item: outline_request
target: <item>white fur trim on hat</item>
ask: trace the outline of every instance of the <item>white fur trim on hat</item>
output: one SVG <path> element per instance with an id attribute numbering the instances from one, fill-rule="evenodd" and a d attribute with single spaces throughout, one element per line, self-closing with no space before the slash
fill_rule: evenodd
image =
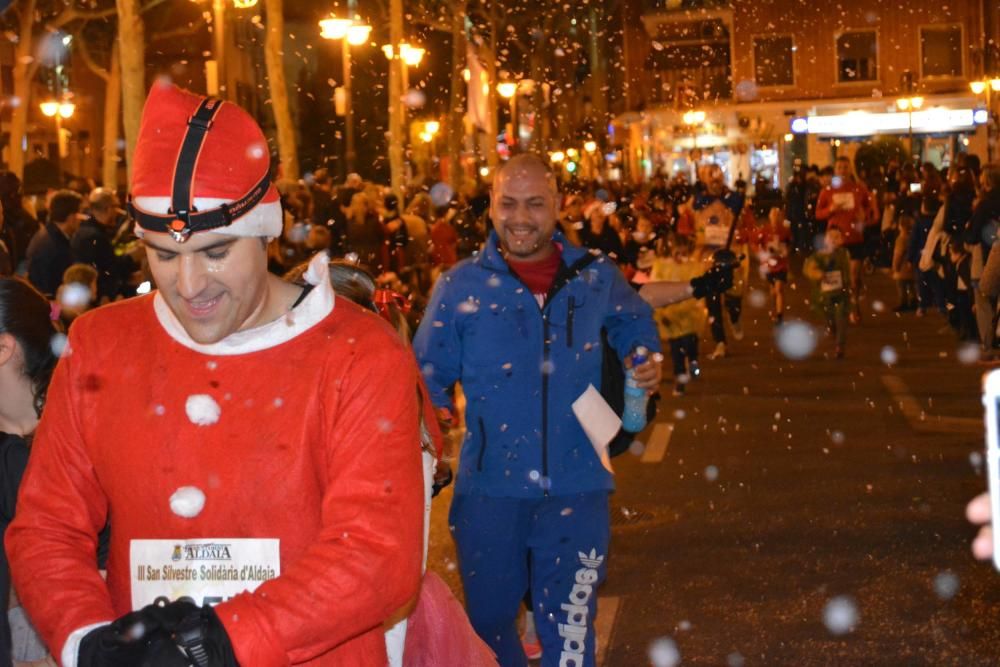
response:
<path id="1" fill-rule="evenodd" d="M 275 238 L 281 236 L 283 228 L 283 215 L 280 201 L 259 203 L 244 215 L 238 218 L 229 226 L 216 228 L 210 231 L 218 234 L 242 237 L 260 237 Z M 141 196 L 134 199 L 135 206 L 151 213 L 166 214 L 171 204 L 171 197 L 145 197 Z M 229 202 L 229 200 L 213 198 L 195 198 L 194 205 L 198 210 L 210 210 Z M 151 231 L 140 228 L 137 222 L 134 233 L 140 238 Z"/>

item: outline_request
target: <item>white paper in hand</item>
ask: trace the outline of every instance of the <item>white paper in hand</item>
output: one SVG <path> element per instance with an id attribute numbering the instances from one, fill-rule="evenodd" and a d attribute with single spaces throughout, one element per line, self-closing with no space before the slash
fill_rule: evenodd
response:
<path id="1" fill-rule="evenodd" d="M 593 446 L 602 464 L 610 472 L 614 473 L 610 460 L 608 445 L 621 428 L 622 423 L 620 418 L 608 404 L 593 385 L 588 385 L 587 389 L 572 405 L 573 411 Z"/>

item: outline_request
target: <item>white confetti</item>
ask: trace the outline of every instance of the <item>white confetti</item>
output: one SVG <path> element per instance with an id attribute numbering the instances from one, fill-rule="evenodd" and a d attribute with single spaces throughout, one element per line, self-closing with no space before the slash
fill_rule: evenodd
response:
<path id="1" fill-rule="evenodd" d="M 856 627 L 859 620 L 859 615 L 856 604 L 853 598 L 849 596 L 838 596 L 828 601 L 823 611 L 823 621 L 829 632 L 835 635 L 842 635 L 852 632 Z"/>
<path id="2" fill-rule="evenodd" d="M 957 575 L 950 571 L 943 571 L 936 576 L 934 580 L 934 590 L 939 599 L 946 601 L 952 599 L 958 592 L 960 585 L 959 579 Z"/>
<path id="3" fill-rule="evenodd" d="M 199 426 L 204 426 L 211 425 L 217 422 L 221 413 L 221 408 L 211 396 L 203 394 L 188 396 L 185 407 L 186 413 L 190 421 Z"/>
<path id="4" fill-rule="evenodd" d="M 791 320 L 777 327 L 775 334 L 776 345 L 781 353 L 790 360 L 803 360 L 810 356 L 816 348 L 818 341 L 817 331 L 811 325 L 799 320 Z"/>
<path id="5" fill-rule="evenodd" d="M 650 646 L 648 652 L 649 659 L 653 667 L 677 667 L 681 661 L 681 656 L 678 648 L 675 642 L 671 639 L 667 637 L 656 639 Z"/>
<path id="6" fill-rule="evenodd" d="M 206 499 L 205 495 L 199 488 L 191 486 L 185 486 L 177 489 L 170 497 L 170 505 L 172 512 L 178 516 L 185 518 L 192 518 L 198 516 L 204 507 Z"/>
<path id="7" fill-rule="evenodd" d="M 68 339 L 66 335 L 61 333 L 55 333 L 50 340 L 50 349 L 55 356 L 61 358 L 67 351 L 67 347 Z"/>
<path id="8" fill-rule="evenodd" d="M 152 289 L 152 283 L 149 281 L 142 281 L 136 289 L 137 295 L 144 295 L 149 293 Z"/>
<path id="9" fill-rule="evenodd" d="M 898 354 L 892 346 L 884 346 L 881 351 L 880 356 L 883 363 L 889 366 L 895 365 L 898 361 Z"/>
<path id="10" fill-rule="evenodd" d="M 763 308 L 767 306 L 768 300 L 767 294 L 761 290 L 755 289 L 751 289 L 747 297 L 749 305 L 754 308 Z"/>
<path id="11" fill-rule="evenodd" d="M 967 343 L 960 346 L 957 351 L 956 355 L 959 362 L 966 365 L 970 365 L 978 362 L 981 356 L 981 351 L 979 345 L 974 343 Z"/>
<path id="12" fill-rule="evenodd" d="M 81 283 L 74 283 L 65 284 L 59 292 L 59 299 L 60 303 L 63 307 L 73 309 L 87 307 L 90 303 L 92 298 L 90 287 Z"/>

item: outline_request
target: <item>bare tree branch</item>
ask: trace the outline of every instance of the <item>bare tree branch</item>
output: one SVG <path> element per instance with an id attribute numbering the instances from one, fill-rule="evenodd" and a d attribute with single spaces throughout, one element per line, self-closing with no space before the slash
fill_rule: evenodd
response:
<path id="1" fill-rule="evenodd" d="M 151 0 L 141 7 L 140 12 L 144 14 L 154 8 L 167 1 L 168 0 Z"/>
<path id="2" fill-rule="evenodd" d="M 81 35 L 77 35 L 76 43 L 78 47 L 78 53 L 81 57 L 88 68 L 107 83 L 110 77 L 110 73 L 108 69 L 101 66 L 94 60 L 87 43 L 87 39 L 83 39 Z"/>
<path id="3" fill-rule="evenodd" d="M 202 26 L 198 25 L 187 26 L 168 31 L 158 32 L 148 39 L 149 42 L 155 42 L 191 36 L 198 34 L 201 30 Z"/>

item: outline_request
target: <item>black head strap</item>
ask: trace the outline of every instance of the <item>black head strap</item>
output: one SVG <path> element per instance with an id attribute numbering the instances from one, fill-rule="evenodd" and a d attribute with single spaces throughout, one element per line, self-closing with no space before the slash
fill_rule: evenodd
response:
<path id="1" fill-rule="evenodd" d="M 205 98 L 188 121 L 188 127 L 175 164 L 172 186 L 171 205 L 167 214 L 158 214 L 143 210 L 136 206 L 130 194 L 127 204 L 128 213 L 143 229 L 153 232 L 170 233 L 176 242 L 182 243 L 194 232 L 206 231 L 227 226 L 250 210 L 263 199 L 270 185 L 270 175 L 266 172 L 258 183 L 245 195 L 234 202 L 201 212 L 193 205 L 193 178 L 206 137 L 223 102 L 215 98 Z"/>

